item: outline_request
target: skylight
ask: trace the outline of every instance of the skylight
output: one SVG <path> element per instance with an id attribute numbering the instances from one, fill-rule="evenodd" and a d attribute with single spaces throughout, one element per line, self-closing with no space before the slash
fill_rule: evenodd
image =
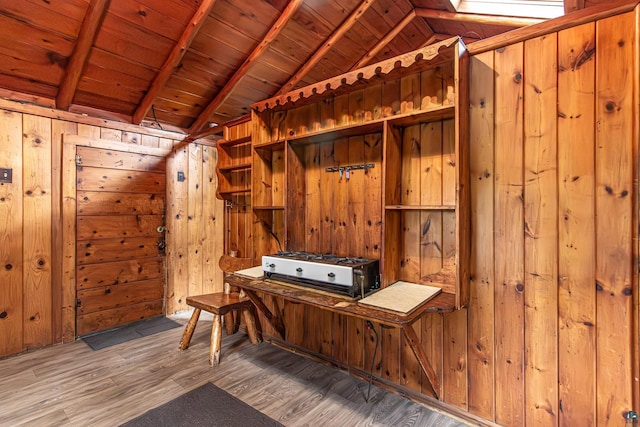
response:
<path id="1" fill-rule="evenodd" d="M 541 18 L 549 19 L 564 15 L 564 4 L 563 0 L 450 0 L 452 4 L 458 12 L 469 13 L 520 17 Z"/>

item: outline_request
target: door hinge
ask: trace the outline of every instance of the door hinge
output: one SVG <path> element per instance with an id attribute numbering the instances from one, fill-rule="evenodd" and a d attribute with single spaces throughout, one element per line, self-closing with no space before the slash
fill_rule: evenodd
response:
<path id="1" fill-rule="evenodd" d="M 82 300 L 78 299 L 76 301 L 76 308 L 80 308 L 81 306 L 81 301 Z"/>
<path id="2" fill-rule="evenodd" d="M 78 155 L 76 155 L 75 159 L 76 165 L 81 165 L 82 163 L 82 158 Z"/>

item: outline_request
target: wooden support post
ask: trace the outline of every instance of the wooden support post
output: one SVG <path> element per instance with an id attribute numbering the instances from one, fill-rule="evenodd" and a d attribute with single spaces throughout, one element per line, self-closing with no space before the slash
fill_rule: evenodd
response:
<path id="1" fill-rule="evenodd" d="M 440 385 L 436 374 L 424 350 L 420 344 L 420 341 L 415 331 L 411 325 L 409 325 L 402 328 L 401 329 L 410 347 L 414 353 L 431 386 L 433 389 L 435 397 L 439 400 L 438 390 L 440 390 Z"/>

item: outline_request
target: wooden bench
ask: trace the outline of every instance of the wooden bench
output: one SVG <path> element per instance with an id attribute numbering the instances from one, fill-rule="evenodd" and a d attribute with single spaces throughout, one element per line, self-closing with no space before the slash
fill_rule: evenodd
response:
<path id="1" fill-rule="evenodd" d="M 261 338 L 256 325 L 252 302 L 239 292 L 234 292 L 225 280 L 223 292 L 200 295 L 187 297 L 186 301 L 187 305 L 194 307 L 194 311 L 185 329 L 179 344 L 179 350 L 184 350 L 188 348 L 197 323 L 202 310 L 213 314 L 213 321 L 211 334 L 209 364 L 216 367 L 220 362 L 222 330 L 223 322 L 228 336 L 236 332 L 240 318 L 237 314 L 241 313 L 250 339 L 253 344 L 261 343 Z M 254 260 L 243 258 L 233 258 L 225 255 L 220 260 L 220 265 L 225 274 L 252 266 Z"/>

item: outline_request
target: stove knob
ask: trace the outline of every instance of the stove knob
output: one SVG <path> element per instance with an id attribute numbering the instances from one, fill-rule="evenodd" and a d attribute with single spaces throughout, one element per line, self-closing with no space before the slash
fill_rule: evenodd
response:
<path id="1" fill-rule="evenodd" d="M 300 267 L 296 268 L 296 270 L 298 273 L 302 273 L 303 271 L 304 270 Z"/>
<path id="2" fill-rule="evenodd" d="M 267 265 L 269 266 L 267 267 L 271 268 L 275 268 L 275 264 L 272 263 Z"/>
<path id="3" fill-rule="evenodd" d="M 333 280 L 335 277 L 335 273 L 331 272 L 327 274 L 329 275 L 328 276 L 330 280 Z"/>

